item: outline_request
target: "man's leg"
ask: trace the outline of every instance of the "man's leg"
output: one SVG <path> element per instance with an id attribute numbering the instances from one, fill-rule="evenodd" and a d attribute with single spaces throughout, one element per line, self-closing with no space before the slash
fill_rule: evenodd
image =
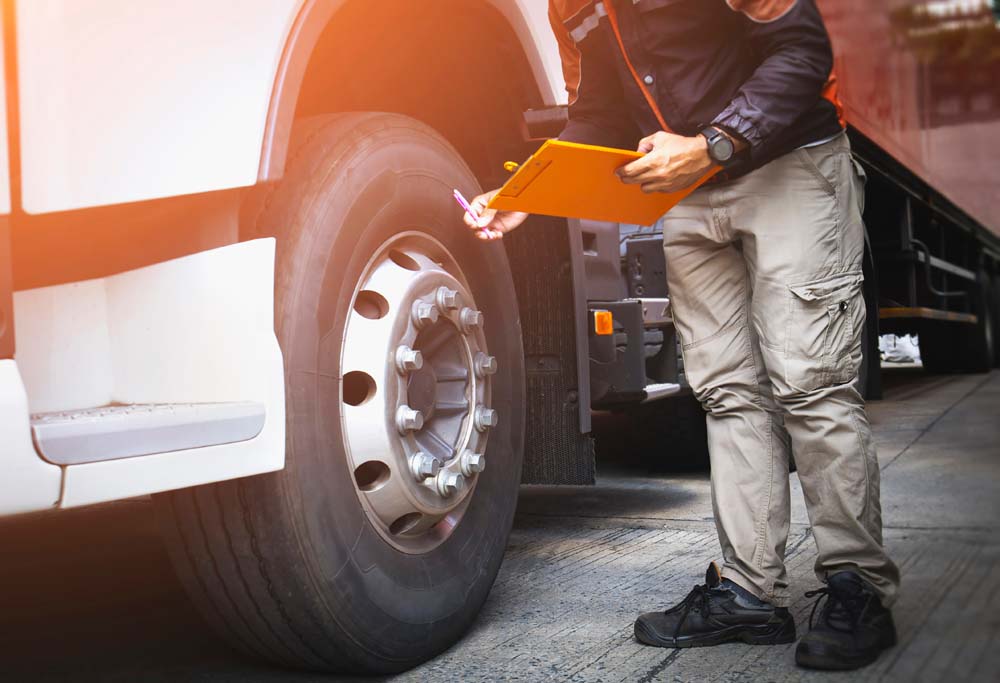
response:
<path id="1" fill-rule="evenodd" d="M 787 610 L 787 583 L 782 559 L 787 534 L 789 511 L 787 440 L 773 398 L 755 335 L 749 324 L 750 291 L 745 263 L 713 206 L 714 189 L 704 189 L 692 195 L 663 219 L 664 241 L 673 313 L 682 344 L 686 373 L 697 397 L 706 409 L 711 460 L 713 506 L 725 563 L 721 576 L 714 563 L 707 572 L 705 585 L 695 588 L 681 603 L 665 611 L 642 614 L 636 622 L 635 633 L 640 642 L 667 647 L 710 645 L 736 640 L 758 644 L 790 643 L 795 637 L 794 622 Z"/>
<path id="2" fill-rule="evenodd" d="M 722 208 L 716 206 L 717 187 L 697 192 L 662 219 L 670 297 L 684 357 L 686 375 L 698 400 L 706 410 L 711 469 L 713 509 L 724 561 L 722 575 L 765 600 L 781 607 L 788 604 L 787 578 L 783 561 L 789 521 L 788 441 L 765 368 L 757 335 L 750 323 L 751 288 L 744 259 Z"/>
<path id="3" fill-rule="evenodd" d="M 829 143 L 792 152 L 732 184 L 720 199 L 741 236 L 755 291 L 751 320 L 758 333 L 777 401 L 783 411 L 818 550 L 816 576 L 824 581 L 842 571 L 856 573 L 885 609 L 893 602 L 899 582 L 898 570 L 883 550 L 879 493 L 879 468 L 869 422 L 855 382 L 861 362 L 861 336 L 866 316 L 862 290 L 863 226 L 860 213 L 862 185 L 855 171 L 846 135 Z"/>

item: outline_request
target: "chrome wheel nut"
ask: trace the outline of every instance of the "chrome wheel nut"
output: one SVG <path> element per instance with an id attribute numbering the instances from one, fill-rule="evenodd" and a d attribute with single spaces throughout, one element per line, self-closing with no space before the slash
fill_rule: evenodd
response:
<path id="1" fill-rule="evenodd" d="M 404 435 L 410 432 L 422 429 L 424 421 L 422 413 L 413 409 L 406 405 L 402 405 L 397 409 L 396 416 L 396 425 L 399 432 Z"/>
<path id="2" fill-rule="evenodd" d="M 431 304 L 421 301 L 417 301 L 413 303 L 412 314 L 412 318 L 414 323 L 419 330 L 432 325 L 437 322 L 439 318 L 439 312 L 436 307 Z"/>
<path id="3" fill-rule="evenodd" d="M 494 356 L 490 356 L 482 352 L 476 354 L 474 366 L 477 377 L 482 378 L 496 374 L 498 367 L 497 360 Z"/>
<path id="4" fill-rule="evenodd" d="M 477 473 L 481 473 L 485 468 L 485 458 L 483 454 L 477 453 L 470 450 L 465 450 L 461 457 L 460 463 L 462 472 L 466 477 L 470 477 Z"/>
<path id="5" fill-rule="evenodd" d="M 465 333 L 470 333 L 482 326 L 484 319 L 482 312 L 469 308 L 463 308 L 460 314 L 460 322 L 462 329 Z"/>
<path id="6" fill-rule="evenodd" d="M 418 452 L 409 457 L 409 463 L 411 471 L 416 479 L 420 481 L 437 476 L 440 471 L 440 463 L 437 459 L 422 452 Z"/>
<path id="7" fill-rule="evenodd" d="M 460 294 L 455 290 L 450 289 L 442 285 L 436 292 L 436 301 L 438 308 L 445 312 L 457 309 L 461 306 Z"/>
<path id="8" fill-rule="evenodd" d="M 436 489 L 439 494 L 444 497 L 449 497 L 461 492 L 465 486 L 465 479 L 462 474 L 445 470 L 441 470 L 436 478 Z"/>
<path id="9" fill-rule="evenodd" d="M 405 374 L 423 368 L 423 358 L 420 351 L 414 350 L 407 346 L 401 345 L 396 349 L 395 356 L 395 361 L 397 369 L 401 374 Z"/>
<path id="10" fill-rule="evenodd" d="M 477 431 L 483 432 L 498 425 L 498 415 L 496 411 L 490 408 L 483 406 L 477 406 L 475 413 L 474 421 Z"/>

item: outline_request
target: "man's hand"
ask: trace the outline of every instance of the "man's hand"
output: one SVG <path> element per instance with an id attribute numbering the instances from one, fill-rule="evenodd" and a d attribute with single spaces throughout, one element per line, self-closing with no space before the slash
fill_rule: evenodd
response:
<path id="1" fill-rule="evenodd" d="M 642 191 L 647 193 L 658 192 L 670 193 L 680 191 L 692 185 L 713 167 L 713 163 L 708 153 L 708 144 L 704 136 L 685 137 L 660 131 L 639 141 L 638 151 L 646 156 L 619 168 L 617 172 L 623 183 L 641 185 Z"/>
<path id="2" fill-rule="evenodd" d="M 529 214 L 521 212 L 507 211 L 501 211 L 486 208 L 491 199 L 500 191 L 498 189 L 479 195 L 469 203 L 480 218 L 478 222 L 471 217 L 467 211 L 464 215 L 464 221 L 467 226 L 476 231 L 476 235 L 479 239 L 488 240 L 496 240 L 501 239 L 503 235 L 519 227 L 527 218 Z"/>

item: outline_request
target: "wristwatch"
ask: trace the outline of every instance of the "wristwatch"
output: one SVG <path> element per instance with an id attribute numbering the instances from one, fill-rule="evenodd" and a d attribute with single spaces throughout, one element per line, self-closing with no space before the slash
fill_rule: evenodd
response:
<path id="1" fill-rule="evenodd" d="M 733 141 L 725 134 L 720 129 L 713 126 L 708 126 L 699 133 L 706 138 L 708 145 L 708 152 L 711 159 L 716 163 L 724 168 L 732 164 L 735 160 L 735 147 Z"/>

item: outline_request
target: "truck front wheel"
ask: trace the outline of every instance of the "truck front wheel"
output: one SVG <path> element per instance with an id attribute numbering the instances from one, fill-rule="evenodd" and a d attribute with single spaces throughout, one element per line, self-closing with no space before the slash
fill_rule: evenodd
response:
<path id="1" fill-rule="evenodd" d="M 284 180 L 254 204 L 262 207 L 247 235 L 277 237 L 276 330 L 284 353 L 287 415 L 286 467 L 282 472 L 160 495 L 158 509 L 176 568 L 204 616 L 237 648 L 278 663 L 317 670 L 368 673 L 400 672 L 453 645 L 475 618 L 497 574 L 512 523 L 520 476 L 524 429 L 524 371 L 519 319 L 510 270 L 502 245 L 479 241 L 463 226 L 451 190 L 478 191 L 476 179 L 452 147 L 435 132 L 414 120 L 390 114 L 349 114 L 304 121 L 297 131 Z"/>

